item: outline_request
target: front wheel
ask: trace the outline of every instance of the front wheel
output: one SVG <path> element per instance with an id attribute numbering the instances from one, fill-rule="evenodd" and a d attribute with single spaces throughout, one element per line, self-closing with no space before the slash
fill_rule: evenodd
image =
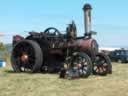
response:
<path id="1" fill-rule="evenodd" d="M 92 63 L 89 56 L 87 54 L 79 52 L 77 53 L 78 52 L 74 53 L 73 54 L 71 57 L 67 57 L 64 63 L 64 67 L 62 69 L 60 73 L 60 78 L 66 78 L 64 77 L 69 78 L 83 77 L 87 78 L 92 72 Z"/>
<path id="2" fill-rule="evenodd" d="M 112 67 L 111 62 L 108 56 L 103 53 L 99 53 L 96 55 L 96 59 L 94 63 L 93 64 L 93 74 L 98 75 L 107 75 L 108 73 L 111 74 L 112 72 Z"/>

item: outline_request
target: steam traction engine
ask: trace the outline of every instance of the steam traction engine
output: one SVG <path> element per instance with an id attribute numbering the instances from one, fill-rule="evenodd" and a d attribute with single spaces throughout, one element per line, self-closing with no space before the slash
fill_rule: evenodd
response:
<path id="1" fill-rule="evenodd" d="M 77 29 L 75 23 L 73 22 L 67 26 L 69 27 L 66 28 L 66 32 L 67 33 L 63 34 L 57 29 L 52 27 L 48 28 L 43 32 L 38 33 L 36 32 L 29 32 L 29 36 L 25 38 L 18 35 L 14 36 L 13 41 L 13 47 L 11 59 L 13 71 L 18 72 L 59 72 L 61 78 L 70 77 L 88 77 L 91 73 L 101 75 L 105 75 L 109 73 L 112 73 L 112 68 L 111 63 L 109 59 L 105 54 L 101 53 L 99 53 L 98 49 L 98 45 L 95 39 L 91 38 L 93 33 L 90 29 L 91 25 L 91 7 L 89 4 L 85 4 L 83 9 L 84 11 L 85 30 L 85 34 L 81 37 L 77 37 Z"/>

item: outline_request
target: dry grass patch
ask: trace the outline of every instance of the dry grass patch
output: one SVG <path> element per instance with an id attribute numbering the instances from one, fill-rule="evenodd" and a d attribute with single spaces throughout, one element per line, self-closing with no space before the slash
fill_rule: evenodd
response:
<path id="1" fill-rule="evenodd" d="M 93 75 L 86 79 L 71 80 L 67 80 L 59 79 L 57 74 L 36 74 L 14 73 L 10 70 L 12 70 L 10 66 L 6 67 L 7 68 L 0 69 L 0 96 L 128 96 L 128 64 L 119 64 L 113 63 L 113 73 L 112 75 L 108 75 L 103 77 L 99 76 L 93 76 Z"/>

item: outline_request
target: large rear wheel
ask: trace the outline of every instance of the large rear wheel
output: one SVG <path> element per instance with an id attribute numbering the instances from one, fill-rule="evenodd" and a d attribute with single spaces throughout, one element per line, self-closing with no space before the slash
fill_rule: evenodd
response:
<path id="1" fill-rule="evenodd" d="M 37 72 L 39 71 L 43 61 L 43 54 L 41 49 L 39 45 L 35 42 L 31 40 L 25 40 L 21 41 L 14 46 L 12 52 L 11 59 L 11 63 L 12 67 L 15 72 Z"/>

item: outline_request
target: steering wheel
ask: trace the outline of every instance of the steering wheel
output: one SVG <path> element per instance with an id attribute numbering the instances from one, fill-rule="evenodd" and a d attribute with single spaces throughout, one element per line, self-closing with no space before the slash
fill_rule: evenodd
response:
<path id="1" fill-rule="evenodd" d="M 48 27 L 50 28 L 45 29 L 44 33 L 52 36 L 57 36 L 57 37 L 61 36 L 61 34 L 59 30 L 53 27 Z"/>

